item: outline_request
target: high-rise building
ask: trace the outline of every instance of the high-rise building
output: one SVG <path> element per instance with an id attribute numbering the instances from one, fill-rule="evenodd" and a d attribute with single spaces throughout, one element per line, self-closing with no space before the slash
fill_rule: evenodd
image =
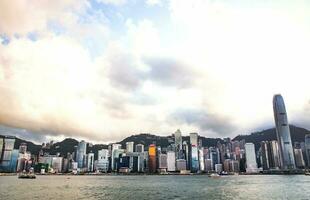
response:
<path id="1" fill-rule="evenodd" d="M 156 145 L 154 144 L 150 144 L 149 147 L 149 152 L 148 150 L 149 156 L 148 164 L 149 172 L 151 173 L 155 173 L 156 171 Z"/>
<path id="2" fill-rule="evenodd" d="M 94 153 L 88 153 L 87 158 L 87 171 L 89 172 L 93 172 L 94 170 Z"/>
<path id="3" fill-rule="evenodd" d="M 246 162 L 246 172 L 249 173 L 257 173 L 258 171 L 257 164 L 256 160 L 255 147 L 253 143 L 246 143 L 245 146 Z"/>
<path id="4" fill-rule="evenodd" d="M 189 147 L 186 141 L 184 141 L 183 144 L 183 152 L 184 158 L 186 161 L 186 169 L 189 170 L 190 168 L 190 154 Z"/>
<path id="5" fill-rule="evenodd" d="M 86 152 L 87 144 L 83 139 L 82 141 L 78 143 L 76 158 L 76 162 L 78 163 L 78 168 L 80 168 L 80 169 L 85 167 L 84 162 L 85 164 L 86 158 Z"/>
<path id="6" fill-rule="evenodd" d="M 204 171 L 205 170 L 204 159 L 204 151 L 203 153 L 204 149 L 203 147 L 200 147 L 198 151 L 199 159 L 199 167 L 200 171 Z"/>
<path id="7" fill-rule="evenodd" d="M 193 172 L 197 172 L 199 169 L 199 165 L 198 152 L 198 148 L 197 146 L 193 144 L 191 147 L 191 171 Z"/>
<path id="8" fill-rule="evenodd" d="M 305 148 L 306 154 L 307 166 L 310 167 L 310 134 L 307 134 L 305 137 Z"/>
<path id="9" fill-rule="evenodd" d="M 51 166 L 54 172 L 57 173 L 61 173 L 62 171 L 63 157 L 58 157 L 54 156 L 53 158 L 52 156 L 52 162 Z"/>
<path id="10" fill-rule="evenodd" d="M 183 147 L 182 142 L 182 134 L 180 130 L 178 129 L 174 134 L 175 139 L 176 151 L 176 155 L 177 159 L 179 159 L 183 158 L 183 150 L 182 152 Z"/>
<path id="11" fill-rule="evenodd" d="M 116 167 L 117 163 L 116 165 L 115 160 L 119 158 L 119 154 L 123 152 L 124 151 L 118 151 L 121 150 L 121 144 L 112 144 L 111 151 L 111 167 L 112 171 L 116 170 Z"/>
<path id="12" fill-rule="evenodd" d="M 198 148 L 198 134 L 196 133 L 190 133 L 190 144 L 193 145 L 197 146 Z"/>
<path id="13" fill-rule="evenodd" d="M 289 126 L 286 110 L 283 98 L 280 94 L 273 96 L 273 102 L 274 116 L 276 128 L 277 136 L 280 152 L 280 158 L 281 168 L 286 169 L 294 169 L 295 167 L 295 163 L 293 150 Z"/>
<path id="14" fill-rule="evenodd" d="M 272 154 L 271 152 L 271 157 L 270 168 L 275 169 L 279 169 L 280 167 L 280 155 L 278 142 L 274 140 L 275 141 L 270 141 L 271 150 Z"/>
<path id="15" fill-rule="evenodd" d="M 134 142 L 126 142 L 126 153 L 130 153 L 134 152 Z"/>
<path id="16" fill-rule="evenodd" d="M 158 162 L 159 160 L 158 164 L 159 162 L 158 167 L 160 170 L 166 170 L 167 168 L 167 154 L 159 154 Z"/>
<path id="17" fill-rule="evenodd" d="M 197 172 L 199 170 L 199 166 L 198 151 L 198 134 L 196 133 L 190 133 L 190 137 L 191 151 L 191 160 L 190 158 L 191 164 L 191 171 L 193 172 Z"/>
<path id="18" fill-rule="evenodd" d="M 144 152 L 144 145 L 142 144 L 137 144 L 136 146 L 136 150 L 134 151 L 139 152 L 141 153 Z"/>
<path id="19" fill-rule="evenodd" d="M 173 172 L 176 171 L 176 159 L 175 152 L 173 151 L 168 151 L 167 154 L 167 171 Z"/>
<path id="20" fill-rule="evenodd" d="M 109 151 L 106 149 L 101 149 L 103 150 L 98 150 L 98 159 L 96 167 L 96 170 L 102 172 L 108 172 L 109 168 L 109 161 L 108 157 Z"/>
<path id="21" fill-rule="evenodd" d="M 303 157 L 302 149 L 300 148 L 296 148 L 295 147 L 294 152 L 295 157 L 296 165 L 298 168 L 303 168 L 305 167 L 305 163 Z"/>
<path id="22" fill-rule="evenodd" d="M 3 140 L 2 151 L 2 159 L 0 161 L 0 172 L 10 172 L 11 170 L 11 162 L 12 152 L 14 148 L 15 141 L 15 137 L 8 136 L 4 136 Z"/>

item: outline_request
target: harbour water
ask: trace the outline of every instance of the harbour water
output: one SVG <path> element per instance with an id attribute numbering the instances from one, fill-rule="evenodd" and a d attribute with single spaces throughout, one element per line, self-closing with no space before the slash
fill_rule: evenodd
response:
<path id="1" fill-rule="evenodd" d="M 125 199 L 129 200 L 136 199 L 230 199 L 286 199 L 303 200 L 310 199 L 310 176 L 298 175 L 254 175 L 232 176 L 225 176 L 218 178 L 213 178 L 203 175 L 184 176 L 178 175 L 136 175 L 124 176 L 120 175 L 94 176 L 39 176 L 35 179 L 19 179 L 15 176 L 4 176 L 0 177 L 0 199 L 10 200 L 21 199 L 59 199 L 63 200 L 68 199 L 85 199 L 89 200 L 96 199 Z"/>

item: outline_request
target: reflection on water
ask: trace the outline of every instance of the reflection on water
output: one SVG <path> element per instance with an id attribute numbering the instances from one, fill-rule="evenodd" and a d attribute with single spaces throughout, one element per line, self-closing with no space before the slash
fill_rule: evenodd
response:
<path id="1" fill-rule="evenodd" d="M 206 176 L 37 176 L 37 179 L 31 180 L 21 180 L 14 176 L 0 177 L 0 199 L 89 199 L 150 199 L 250 199 L 310 199 L 310 176 L 297 175 L 287 176 L 274 175 L 262 176 L 230 176 L 213 179 Z"/>

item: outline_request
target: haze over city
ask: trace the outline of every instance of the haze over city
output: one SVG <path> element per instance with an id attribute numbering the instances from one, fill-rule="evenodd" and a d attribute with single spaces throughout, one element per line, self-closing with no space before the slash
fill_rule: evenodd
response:
<path id="1" fill-rule="evenodd" d="M 47 138 L 56 140 L 65 137 L 83 138 L 92 141 L 118 141 L 129 135 L 145 132 L 168 135 L 180 128 L 184 134 L 195 132 L 208 137 L 227 137 L 274 127 L 272 100 L 273 95 L 280 93 L 284 96 L 289 123 L 310 129 L 309 53 L 310 49 L 310 3 L 306 1 L 232 1 L 208 0 L 204 1 L 168 0 L 97 0 L 33 1 L 5 0 L 0 2 L 0 118 L 1 130 L 7 127 L 16 127 L 14 134 L 41 142 Z"/>

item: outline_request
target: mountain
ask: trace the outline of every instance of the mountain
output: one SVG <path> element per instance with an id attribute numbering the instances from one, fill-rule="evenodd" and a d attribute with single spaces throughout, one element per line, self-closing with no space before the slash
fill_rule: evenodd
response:
<path id="1" fill-rule="evenodd" d="M 145 145 L 146 147 L 154 142 L 158 146 L 165 147 L 174 142 L 173 136 L 158 136 L 146 133 L 135 135 L 130 136 L 119 142 L 124 149 L 126 146 L 126 142 L 134 142 L 135 145 L 140 143 Z M 239 135 L 231 140 L 244 140 L 255 144 L 255 148 L 258 150 L 261 141 L 265 141 L 276 140 L 276 132 L 275 128 L 265 130 L 261 131 L 252 133 L 249 135 Z M 75 152 L 75 148 L 78 144 L 77 140 L 71 138 L 67 138 L 60 142 L 55 143 L 48 149 L 43 150 L 52 154 L 60 153 L 62 155 L 66 155 L 67 152 Z M 306 129 L 290 125 L 291 136 L 293 144 L 296 142 L 304 142 L 306 134 L 310 134 L 310 131 Z M 34 144 L 33 142 L 27 141 L 16 137 L 14 148 L 18 150 L 20 143 L 26 143 L 29 151 L 33 154 L 37 155 L 41 149 L 41 145 Z M 201 136 L 198 137 L 202 140 L 202 145 L 207 147 L 212 146 L 216 146 L 217 142 L 223 143 L 224 141 L 220 138 L 208 138 Z M 107 149 L 109 145 L 103 144 L 97 144 L 93 145 L 88 143 L 87 148 L 87 152 L 95 152 L 95 159 L 97 159 L 98 150 L 103 149 Z M 184 136 L 181 138 L 189 144 L 189 136 Z"/>
<path id="2" fill-rule="evenodd" d="M 274 128 L 270 128 L 272 129 L 269 129 L 258 132 L 251 133 L 250 135 L 240 135 L 236 136 L 233 140 L 243 140 L 243 139 L 247 142 L 254 143 L 257 151 L 260 145 L 260 142 L 265 141 L 277 140 L 276 131 L 276 129 Z M 289 126 L 291 135 L 292 142 L 294 145 L 294 142 L 304 142 L 305 140 L 305 136 L 306 134 L 310 134 L 310 131 L 306 129 L 294 126 L 295 125 L 291 125 Z"/>

